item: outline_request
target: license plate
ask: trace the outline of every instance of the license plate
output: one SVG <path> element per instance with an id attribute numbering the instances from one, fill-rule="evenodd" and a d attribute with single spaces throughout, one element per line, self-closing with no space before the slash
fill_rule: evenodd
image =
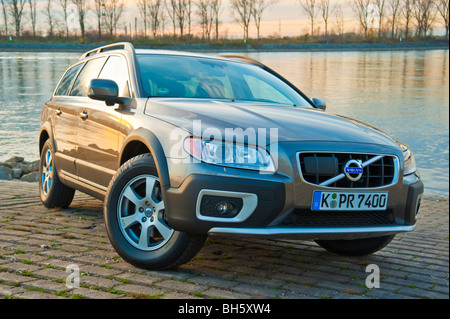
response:
<path id="1" fill-rule="evenodd" d="M 353 211 L 386 210 L 388 201 L 388 192 L 336 192 L 314 191 L 313 195 L 312 210 L 342 211 Z"/>

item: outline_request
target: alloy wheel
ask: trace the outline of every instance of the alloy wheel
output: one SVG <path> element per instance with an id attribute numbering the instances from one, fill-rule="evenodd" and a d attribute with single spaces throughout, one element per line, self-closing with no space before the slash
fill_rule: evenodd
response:
<path id="1" fill-rule="evenodd" d="M 165 245 L 175 231 L 168 226 L 165 214 L 165 207 L 162 198 L 160 182 L 157 177 L 145 174 L 133 178 L 123 189 L 120 195 L 117 215 L 119 227 L 126 240 L 132 245 L 140 250 L 149 251 L 155 250 Z"/>
<path id="2" fill-rule="evenodd" d="M 41 181 L 42 191 L 45 196 L 47 196 L 50 190 L 52 184 L 53 178 L 53 161 L 52 154 L 50 150 L 47 150 L 46 155 L 45 153 L 44 161 L 42 164 L 42 172 Z"/>

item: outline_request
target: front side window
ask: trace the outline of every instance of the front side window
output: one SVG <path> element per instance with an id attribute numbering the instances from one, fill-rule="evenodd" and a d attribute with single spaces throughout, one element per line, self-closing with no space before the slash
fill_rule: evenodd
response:
<path id="1" fill-rule="evenodd" d="M 138 55 L 138 60 L 142 82 L 145 93 L 148 97 L 208 98 L 213 99 L 224 99 L 250 101 L 313 108 L 303 97 L 284 82 L 275 76 L 257 66 L 239 62 L 199 57 L 163 55 L 152 55 Z"/>
<path id="2" fill-rule="evenodd" d="M 74 66 L 67 71 L 64 75 L 60 82 L 58 87 L 55 92 L 56 97 L 57 96 L 62 96 L 67 95 L 74 78 L 83 64 L 81 63 Z"/>
<path id="3" fill-rule="evenodd" d="M 119 88 L 119 96 L 124 97 L 130 97 L 128 69 L 126 61 L 122 58 L 118 56 L 110 56 L 107 61 L 100 73 L 99 79 L 106 79 L 115 81 Z"/>
<path id="4" fill-rule="evenodd" d="M 86 63 L 81 71 L 77 77 L 70 92 L 70 96 L 74 96 L 85 97 L 87 96 L 87 89 L 92 79 L 96 79 L 107 57 L 101 57 L 90 60 Z"/>

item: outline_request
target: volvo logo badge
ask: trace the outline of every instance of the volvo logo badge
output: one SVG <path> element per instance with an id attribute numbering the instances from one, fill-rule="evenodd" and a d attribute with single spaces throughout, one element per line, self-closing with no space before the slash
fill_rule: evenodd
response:
<path id="1" fill-rule="evenodd" d="M 344 167 L 344 172 L 347 178 L 351 181 L 355 182 L 361 179 L 361 178 L 363 174 L 363 170 L 362 161 L 353 159 L 347 162 Z"/>

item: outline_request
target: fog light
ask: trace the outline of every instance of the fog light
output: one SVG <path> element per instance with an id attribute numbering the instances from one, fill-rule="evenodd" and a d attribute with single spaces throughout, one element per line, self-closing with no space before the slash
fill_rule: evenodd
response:
<path id="1" fill-rule="evenodd" d="M 242 198 L 235 197 L 221 196 L 208 195 L 204 195 L 201 200 L 201 204 L 199 208 L 200 215 L 213 217 L 228 218 L 232 218 L 238 215 L 241 210 L 243 206 L 243 202 Z"/>
<path id="2" fill-rule="evenodd" d="M 228 215 L 232 213 L 236 208 L 232 203 L 223 201 L 219 203 L 218 203 L 216 207 L 216 210 L 218 214 L 223 215 Z"/>

